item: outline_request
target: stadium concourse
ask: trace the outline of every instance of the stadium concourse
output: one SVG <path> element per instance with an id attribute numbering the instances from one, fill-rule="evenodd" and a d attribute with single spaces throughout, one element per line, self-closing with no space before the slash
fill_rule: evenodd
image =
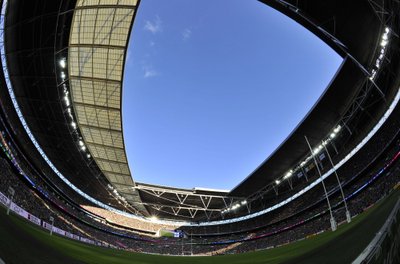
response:
<path id="1" fill-rule="evenodd" d="M 400 3 L 395 0 L 321 0 L 265 0 L 261 1 L 295 20 L 320 38 L 343 58 L 343 63 L 320 99 L 288 138 L 248 177 L 228 193 L 196 188 L 190 190 L 135 182 L 131 175 L 125 153 L 121 117 L 121 90 L 127 44 L 140 1 L 130 0 L 34 0 L 1 1 L 0 46 L 2 68 L 0 90 L 0 146 L 0 202 L 6 210 L 25 218 L 28 222 L 52 233 L 89 244 L 129 251 L 171 255 L 213 255 L 242 253 L 289 244 L 322 233 L 328 233 L 359 218 L 361 213 L 387 196 L 398 199 L 400 176 L 400 53 L 399 44 L 400 22 Z M 359 255 L 372 238 L 365 236 L 353 248 L 353 259 Z M 399 260 L 398 249 L 391 247 L 385 256 L 387 262 Z M 12 263 L 4 242 L 0 247 L 0 258 Z M 169 231 L 176 237 L 157 237 Z"/>

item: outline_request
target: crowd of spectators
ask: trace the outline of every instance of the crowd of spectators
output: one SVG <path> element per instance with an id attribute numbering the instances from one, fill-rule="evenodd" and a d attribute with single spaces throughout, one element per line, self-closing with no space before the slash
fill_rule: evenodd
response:
<path id="1" fill-rule="evenodd" d="M 147 222 L 126 216 L 118 214 L 102 208 L 96 206 L 82 205 L 83 208 L 88 211 L 105 219 L 108 223 L 135 229 L 142 230 L 150 231 L 155 234 L 159 229 L 166 229 L 170 230 L 174 229 L 174 226 L 155 223 L 147 221 Z"/>
<path id="2" fill-rule="evenodd" d="M 138 252 L 145 252 L 163 254 L 174 254 L 179 255 L 183 252 L 193 254 L 205 254 L 203 255 L 235 253 L 270 247 L 291 242 L 330 228 L 329 217 L 326 206 L 323 202 L 314 209 L 309 208 L 293 217 L 287 217 L 283 220 L 275 222 L 256 232 L 236 235 L 217 237 L 202 237 L 190 235 L 190 239 L 174 239 L 168 238 L 154 239 L 138 236 L 134 239 L 111 234 L 115 229 L 110 228 L 107 224 L 95 221 L 103 230 L 94 228 L 93 223 L 90 225 L 77 221 L 76 217 L 82 217 L 82 213 L 76 213 L 74 217 L 64 212 L 38 195 L 34 190 L 29 188 L 9 163 L 4 157 L 0 159 L 0 168 L 2 172 L 0 191 L 6 194 L 10 185 L 16 190 L 14 200 L 19 205 L 26 210 L 33 213 L 39 218 L 47 220 L 51 214 L 56 218 L 55 225 L 63 230 L 117 247 Z M 389 191 L 400 178 L 398 163 L 389 170 L 364 192 L 350 200 L 348 204 L 350 210 L 353 215 L 359 213 L 366 207 L 378 200 L 385 193 Z M 352 190 L 364 184 L 376 170 L 359 179 L 348 186 Z M 339 222 L 345 219 L 343 206 L 339 206 L 332 211 Z M 316 214 L 326 211 L 320 218 L 313 218 L 305 223 L 291 228 L 287 228 L 302 220 L 307 219 Z M 331 200 L 332 206 L 342 201 L 338 193 Z M 240 242 L 217 244 L 230 240 L 237 240 Z M 253 240 L 249 239 L 267 234 L 264 238 Z M 398 150 L 398 141 L 394 150 Z M 88 221 L 89 217 L 85 217 L 84 222 Z"/>
<path id="3" fill-rule="evenodd" d="M 138 232 L 139 229 L 154 231 L 163 226 L 147 222 L 143 222 L 127 217 L 123 217 L 85 202 L 85 208 L 80 208 L 79 203 L 71 203 L 71 198 L 80 195 L 72 195 L 68 199 L 38 176 L 22 161 L 18 159 L 18 167 L 15 163 L 18 157 L 9 157 L 3 148 L 0 159 L 0 192 L 7 195 L 10 186 L 16 191 L 13 199 L 19 206 L 43 220 L 48 222 L 50 216 L 55 217 L 55 226 L 68 232 L 97 241 L 103 244 L 138 252 L 179 255 L 183 253 L 188 254 L 222 254 L 243 252 L 276 246 L 301 239 L 330 228 L 329 213 L 322 187 L 318 186 L 282 208 L 273 211 L 258 218 L 232 224 L 206 227 L 180 227 L 187 232 L 189 238 L 155 238 L 148 235 L 153 233 Z M 400 150 L 400 142 L 398 137 L 399 119 L 395 122 L 386 122 L 385 128 L 378 132 L 349 162 L 342 166 L 338 172 L 346 197 L 370 182 L 367 188 L 348 199 L 348 207 L 352 215 L 356 215 L 388 193 L 400 181 L 400 172 L 398 159 L 379 176 L 379 172 Z M 325 182 L 329 194 L 334 216 L 338 222 L 342 222 L 346 219 L 341 195 L 338 188 L 338 183 L 334 177 L 330 177 Z M 300 184 L 292 190 L 271 200 L 271 204 L 281 201 L 307 183 Z M 20 169 L 27 172 L 27 176 L 31 182 L 27 181 Z"/>

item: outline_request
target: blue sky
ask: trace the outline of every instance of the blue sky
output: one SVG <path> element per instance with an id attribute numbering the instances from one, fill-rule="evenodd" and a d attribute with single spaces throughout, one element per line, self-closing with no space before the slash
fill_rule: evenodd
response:
<path id="1" fill-rule="evenodd" d="M 123 87 L 123 130 L 130 168 L 135 181 L 186 188 L 201 187 L 231 190 L 266 159 L 297 125 L 321 95 L 337 70 L 342 60 L 338 55 L 315 36 L 290 19 L 258 1 L 228 0 L 203 1 L 193 0 L 142 0 L 135 21 L 129 44 Z"/>

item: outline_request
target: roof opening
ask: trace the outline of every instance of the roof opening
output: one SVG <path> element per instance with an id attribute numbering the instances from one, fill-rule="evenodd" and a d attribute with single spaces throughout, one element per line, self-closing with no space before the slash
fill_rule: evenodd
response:
<path id="1" fill-rule="evenodd" d="M 195 0 L 185 1 L 160 1 L 148 0 L 142 2 L 138 10 L 129 45 L 123 87 L 123 126 L 128 158 L 133 177 L 136 181 L 184 188 L 203 187 L 219 189 L 231 189 L 252 172 L 290 133 L 308 112 L 325 89 L 340 65 L 343 59 L 318 38 L 288 17 L 257 1 L 223 0 L 206 4 Z"/>

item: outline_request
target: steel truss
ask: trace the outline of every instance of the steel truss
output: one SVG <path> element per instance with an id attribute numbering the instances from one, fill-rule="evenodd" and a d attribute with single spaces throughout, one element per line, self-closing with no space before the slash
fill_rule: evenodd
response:
<path id="1" fill-rule="evenodd" d="M 141 192 L 152 196 L 158 200 L 159 202 L 142 202 L 143 205 L 148 206 L 153 209 L 170 215 L 193 219 L 198 216 L 198 212 L 202 212 L 207 220 L 210 220 L 212 216 L 223 216 L 222 211 L 226 208 L 232 206 L 233 204 L 243 200 L 243 197 L 232 197 L 225 195 L 196 193 L 196 191 L 188 190 L 176 190 L 154 186 L 137 185 L 135 188 Z M 165 203 L 160 202 L 165 201 Z"/>

